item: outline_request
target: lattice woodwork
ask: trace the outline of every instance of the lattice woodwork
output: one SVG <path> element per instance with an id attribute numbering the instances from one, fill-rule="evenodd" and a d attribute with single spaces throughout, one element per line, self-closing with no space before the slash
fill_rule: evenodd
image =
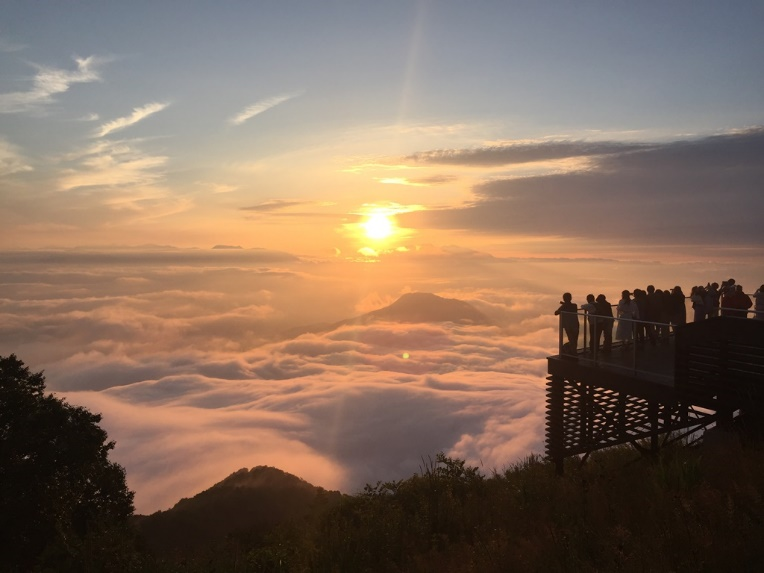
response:
<path id="1" fill-rule="evenodd" d="M 665 403 L 617 390 L 605 388 L 579 380 L 570 380 L 557 376 L 552 376 L 548 378 L 547 388 L 546 445 L 549 458 L 557 460 L 568 456 L 587 453 L 610 446 L 634 442 L 667 433 L 706 425 L 712 421 L 714 413 L 697 410 L 683 403 Z"/>
<path id="2" fill-rule="evenodd" d="M 673 381 L 669 383 L 652 380 L 642 371 L 634 370 L 633 374 L 617 374 L 604 363 L 600 366 L 578 361 L 578 355 L 550 357 L 547 390 L 546 447 L 548 457 L 554 461 L 561 472 L 564 457 L 584 454 L 618 444 L 633 443 L 649 438 L 651 448 L 657 448 L 659 435 L 697 431 L 714 422 L 730 423 L 735 413 L 745 412 L 750 419 L 764 425 L 764 320 L 737 319 L 728 317 L 717 317 L 676 327 L 673 363 Z"/>

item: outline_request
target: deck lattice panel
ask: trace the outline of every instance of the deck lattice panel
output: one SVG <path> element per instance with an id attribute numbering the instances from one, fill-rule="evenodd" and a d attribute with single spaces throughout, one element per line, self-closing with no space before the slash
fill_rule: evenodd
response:
<path id="1" fill-rule="evenodd" d="M 546 445 L 548 457 L 555 459 L 585 453 L 615 445 L 635 442 L 644 439 L 709 423 L 714 413 L 700 411 L 681 403 L 667 403 L 580 381 L 550 376 L 547 385 Z"/>

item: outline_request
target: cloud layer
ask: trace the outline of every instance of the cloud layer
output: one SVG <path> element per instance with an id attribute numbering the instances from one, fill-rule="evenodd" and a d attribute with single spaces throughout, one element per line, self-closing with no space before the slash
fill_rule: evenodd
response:
<path id="1" fill-rule="evenodd" d="M 504 260 L 456 251 L 396 254 L 371 265 L 344 261 L 301 260 L 286 253 L 261 250 L 152 250 L 28 252 L 0 252 L 0 355 L 15 353 L 34 370 L 45 370 L 49 388 L 70 401 L 103 414 L 103 426 L 117 443 L 113 458 L 124 466 L 140 513 L 166 508 L 204 489 L 241 467 L 274 465 L 324 487 L 355 492 L 366 483 L 408 477 L 441 450 L 492 471 L 543 448 L 546 356 L 556 351 L 557 335 L 554 311 L 562 290 L 570 290 L 578 302 L 590 291 L 615 295 L 625 286 L 692 284 L 735 276 L 744 284 L 754 279 L 731 266 L 662 265 L 614 261 L 577 261 Z M 347 324 L 333 329 L 324 326 L 389 305 L 404 293 L 417 291 L 466 300 L 495 322 L 490 326 L 391 323 Z"/>
<path id="2" fill-rule="evenodd" d="M 549 236 L 615 241 L 624 244 L 653 245 L 657 244 L 708 245 L 723 243 L 730 245 L 756 244 L 760 229 L 759 214 L 764 208 L 764 195 L 759 191 L 764 177 L 764 127 L 699 139 L 650 144 L 562 142 L 518 144 L 480 149 L 427 152 L 411 156 L 409 160 L 431 164 L 471 166 L 511 166 L 532 161 L 588 159 L 580 168 L 527 177 L 497 176 L 473 187 L 474 200 L 461 206 L 407 215 L 401 218 L 403 223 L 416 228 L 421 225 L 486 233 Z"/>

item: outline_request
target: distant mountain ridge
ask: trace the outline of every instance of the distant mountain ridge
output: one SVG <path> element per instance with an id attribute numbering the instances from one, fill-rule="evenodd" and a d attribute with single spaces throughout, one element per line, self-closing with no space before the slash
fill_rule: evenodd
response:
<path id="1" fill-rule="evenodd" d="M 305 333 L 314 333 L 331 331 L 346 325 L 367 325 L 376 322 L 421 323 L 434 323 L 451 322 L 457 324 L 492 325 L 494 322 L 468 302 L 457 299 L 445 298 L 432 293 L 418 292 L 404 294 L 393 303 L 380 309 L 352 318 L 329 324 L 313 325 L 295 328 L 283 333 L 286 338 L 295 337 Z"/>
<path id="2" fill-rule="evenodd" d="M 232 534 L 245 534 L 253 538 L 265 535 L 278 525 L 293 520 L 302 519 L 323 508 L 339 503 L 342 497 L 341 492 L 329 491 L 313 485 L 298 477 L 273 467 L 259 466 L 250 469 L 240 469 L 206 490 L 190 498 L 183 498 L 169 510 L 157 512 L 148 516 L 135 515 L 135 523 L 145 544 L 157 553 L 171 553 L 175 551 L 200 551 L 204 548 L 223 541 Z"/>

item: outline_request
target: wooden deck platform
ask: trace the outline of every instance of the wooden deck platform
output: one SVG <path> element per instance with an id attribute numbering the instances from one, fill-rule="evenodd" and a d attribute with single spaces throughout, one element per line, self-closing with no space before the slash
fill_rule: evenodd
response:
<path id="1" fill-rule="evenodd" d="M 548 457 L 555 462 L 560 472 L 565 457 L 590 453 L 599 449 L 625 443 L 639 444 L 647 440 L 651 449 L 658 449 L 660 436 L 666 441 L 680 438 L 722 421 L 728 421 L 742 409 L 760 409 L 764 401 L 764 320 L 718 317 L 701 322 L 678 326 L 672 335 L 652 345 L 648 342 L 632 344 L 627 347 L 615 344 L 608 354 L 599 351 L 595 355 L 579 349 L 575 355 L 562 354 L 548 357 L 546 450 Z"/>

